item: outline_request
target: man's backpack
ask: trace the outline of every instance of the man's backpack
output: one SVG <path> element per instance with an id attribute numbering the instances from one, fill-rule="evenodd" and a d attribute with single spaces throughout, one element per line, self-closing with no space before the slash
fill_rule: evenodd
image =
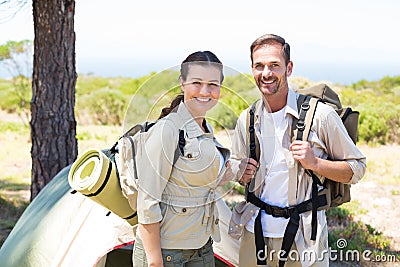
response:
<path id="1" fill-rule="evenodd" d="M 296 136 L 296 140 L 300 140 L 307 141 L 310 130 L 313 123 L 313 119 L 318 102 L 322 102 L 333 107 L 340 117 L 350 137 L 355 144 L 358 139 L 358 126 L 359 112 L 351 110 L 351 107 L 342 107 L 339 97 L 335 91 L 325 84 L 319 84 L 312 87 L 303 89 L 299 89 L 295 90 L 300 94 L 297 105 L 299 113 L 299 119 L 296 124 L 296 129 L 294 135 Z M 351 200 L 350 189 L 350 184 L 346 184 L 326 179 L 323 185 L 326 189 L 325 192 L 327 193 L 328 207 L 336 207 Z"/>
<path id="2" fill-rule="evenodd" d="M 310 170 L 305 170 L 312 178 L 312 188 L 311 199 L 307 200 L 292 207 L 287 207 L 283 208 L 265 203 L 246 187 L 246 200 L 272 216 L 279 217 L 290 218 L 286 228 L 282 243 L 283 259 L 287 256 L 292 245 L 299 226 L 300 214 L 308 211 L 312 211 L 311 232 L 311 240 L 316 240 L 317 228 L 317 209 L 327 209 L 331 207 L 335 207 L 350 201 L 350 185 L 326 179 L 325 178 L 323 185 L 317 176 Z M 300 94 L 297 103 L 299 115 L 299 119 L 293 121 L 292 128 L 292 139 L 307 141 L 309 135 L 317 105 L 320 102 L 330 105 L 334 108 L 340 117 L 351 139 L 356 143 L 358 130 L 358 121 L 359 113 L 348 107 L 343 108 L 338 96 L 330 87 L 325 84 L 321 84 L 305 89 L 297 89 L 296 91 Z M 260 146 L 255 134 L 254 123 L 254 115 L 256 108 L 257 100 L 249 109 L 247 119 L 248 135 L 248 140 L 250 152 L 250 157 L 255 159 L 258 163 Z M 265 246 L 263 236 L 260 211 L 255 220 L 254 230 L 255 232 L 256 252 L 262 254 Z M 257 257 L 257 264 L 261 265 L 266 264 L 266 261 Z M 322 185 L 325 189 L 318 191 L 318 185 Z M 279 266 L 283 266 L 285 261 L 280 259 Z"/>
<path id="3" fill-rule="evenodd" d="M 138 179 L 136 163 L 136 155 L 138 147 L 138 138 L 141 133 L 146 133 L 157 122 L 145 122 L 133 126 L 120 137 L 111 148 L 103 150 L 89 149 L 74 161 L 69 172 L 68 180 L 74 192 L 79 192 L 101 205 L 133 225 L 137 224 L 137 186 L 136 184 Z M 179 138 L 173 161 L 174 165 L 183 151 L 185 144 L 184 130 L 179 129 Z M 125 162 L 125 158 L 129 158 L 129 162 Z"/>

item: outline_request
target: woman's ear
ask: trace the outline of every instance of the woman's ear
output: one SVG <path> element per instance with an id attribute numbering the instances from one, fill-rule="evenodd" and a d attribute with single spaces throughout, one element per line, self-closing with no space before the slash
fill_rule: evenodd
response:
<path id="1" fill-rule="evenodd" d="M 184 85 L 183 87 L 184 81 L 183 79 L 180 75 L 179 80 L 179 81 L 181 88 L 181 90 L 184 91 Z"/>

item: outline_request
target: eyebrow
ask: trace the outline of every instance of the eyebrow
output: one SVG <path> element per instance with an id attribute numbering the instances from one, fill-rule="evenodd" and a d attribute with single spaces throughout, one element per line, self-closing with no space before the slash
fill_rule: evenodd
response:
<path id="1" fill-rule="evenodd" d="M 217 80 L 211 80 L 209 81 L 205 81 L 207 82 L 215 82 L 219 83 L 221 81 Z M 204 81 L 202 78 L 198 78 L 194 77 L 191 79 L 201 80 L 199 81 Z"/>

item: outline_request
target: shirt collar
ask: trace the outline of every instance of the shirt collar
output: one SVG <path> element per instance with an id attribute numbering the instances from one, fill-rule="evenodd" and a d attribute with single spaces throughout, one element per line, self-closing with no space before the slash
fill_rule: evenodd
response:
<path id="1" fill-rule="evenodd" d="M 297 104 L 298 94 L 295 92 L 290 88 L 289 87 L 288 93 L 286 109 L 286 114 L 290 114 L 294 117 L 298 119 L 299 116 L 298 111 Z"/>
<path id="2" fill-rule="evenodd" d="M 203 135 L 207 135 L 211 134 L 212 136 L 212 131 L 210 126 L 207 122 L 206 125 L 207 127 L 210 132 L 211 133 L 204 133 L 203 131 L 188 110 L 184 102 L 181 102 L 178 107 L 177 112 L 177 113 L 181 118 L 184 123 L 183 128 L 184 128 L 186 133 L 189 138 L 195 138 Z"/>
<path id="3" fill-rule="evenodd" d="M 297 106 L 298 93 L 294 92 L 289 86 L 287 98 L 287 103 L 285 107 L 285 117 L 288 113 L 297 119 L 298 119 L 299 116 Z M 259 124 L 260 123 L 259 118 L 263 111 L 264 107 L 262 99 L 259 99 L 255 109 L 255 124 Z"/>

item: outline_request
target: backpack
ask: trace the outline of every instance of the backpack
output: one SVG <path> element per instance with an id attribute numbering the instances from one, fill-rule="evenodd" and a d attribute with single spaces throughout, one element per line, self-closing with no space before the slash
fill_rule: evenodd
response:
<path id="1" fill-rule="evenodd" d="M 156 124 L 156 122 L 147 122 L 134 125 L 120 137 L 111 148 L 103 150 L 91 149 L 88 150 L 75 160 L 68 175 L 68 179 L 70 186 L 74 189 L 73 193 L 79 192 L 91 199 L 125 220 L 132 225 L 137 224 L 137 181 L 139 178 L 137 174 L 136 159 L 137 150 L 141 148 L 137 145 L 141 134 L 148 132 L 150 128 Z M 185 142 L 184 130 L 179 129 L 179 138 L 173 161 L 173 165 L 184 151 Z M 124 161 L 129 157 L 129 162 Z"/>
<path id="2" fill-rule="evenodd" d="M 294 206 L 283 208 L 265 203 L 252 192 L 249 191 L 248 184 L 246 187 L 246 200 L 259 208 L 260 211 L 255 220 L 254 229 L 255 234 L 256 252 L 263 256 L 263 250 L 265 246 L 263 235 L 261 219 L 261 210 L 275 217 L 279 217 L 290 218 L 286 228 L 282 243 L 281 249 L 284 253 L 279 261 L 279 266 L 283 266 L 285 262 L 283 259 L 287 257 L 296 235 L 299 226 L 300 214 L 308 211 L 312 211 L 311 230 L 311 240 L 316 240 L 317 230 L 317 209 L 328 209 L 350 201 L 350 185 L 326 179 L 325 178 L 323 185 L 317 176 L 310 170 L 304 170 L 313 178 L 312 187 L 311 198 Z M 340 117 L 350 137 L 355 144 L 357 140 L 359 112 L 353 110 L 349 107 L 342 107 L 339 97 L 330 87 L 325 84 L 320 84 L 310 88 L 294 90 L 300 94 L 297 103 L 299 118 L 298 120 L 293 120 L 292 129 L 292 139 L 307 141 L 312 124 L 317 105 L 320 102 L 330 105 L 334 108 Z M 254 123 L 254 113 L 256 109 L 256 104 L 260 101 L 256 101 L 249 109 L 246 120 L 248 131 L 247 137 L 249 145 L 250 157 L 259 162 L 260 146 L 255 134 Z M 257 265 L 265 265 L 266 261 L 257 256 Z M 322 185 L 323 189 L 318 192 L 318 185 Z"/>
<path id="3" fill-rule="evenodd" d="M 322 102 L 329 105 L 335 109 L 342 121 L 350 137 L 355 145 L 358 140 L 358 126 L 359 112 L 351 110 L 351 107 L 342 107 L 339 97 L 335 91 L 325 84 L 319 84 L 312 87 L 303 89 L 299 89 L 295 90 L 300 94 L 298 101 L 299 119 L 296 124 L 297 131 L 296 140 L 307 140 L 313 121 L 313 119 L 318 102 Z M 336 207 L 351 200 L 350 188 L 350 184 L 346 184 L 328 179 L 325 179 L 323 186 L 327 195 L 328 204 L 327 208 Z"/>

